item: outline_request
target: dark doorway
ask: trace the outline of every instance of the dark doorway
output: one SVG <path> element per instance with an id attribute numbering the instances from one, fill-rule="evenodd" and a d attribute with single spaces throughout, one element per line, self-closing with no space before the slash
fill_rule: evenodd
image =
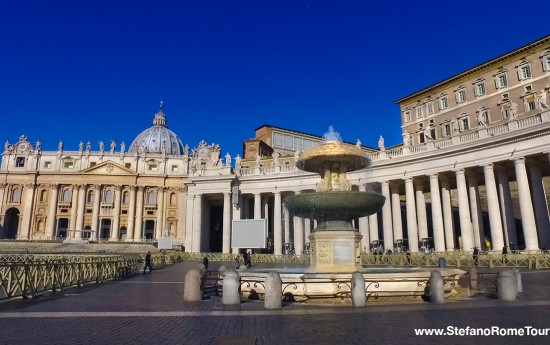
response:
<path id="1" fill-rule="evenodd" d="M 154 239 L 155 225 L 155 221 L 153 220 L 146 220 L 145 223 L 144 234 L 143 234 L 145 239 L 151 240 Z"/>
<path id="2" fill-rule="evenodd" d="M 11 208 L 6 211 L 3 227 L 4 227 L 4 238 L 11 239 L 16 239 L 19 225 L 19 217 L 20 211 L 16 208 Z"/>
<path id="3" fill-rule="evenodd" d="M 217 206 L 212 206 L 210 209 L 210 237 L 209 248 L 211 252 L 222 252 L 223 238 L 223 207 Z"/>
<path id="4" fill-rule="evenodd" d="M 110 238 L 111 226 L 111 220 L 109 219 L 103 219 L 101 220 L 100 231 L 100 238 L 105 239 L 106 239 Z"/>
<path id="5" fill-rule="evenodd" d="M 57 226 L 58 232 L 57 236 L 60 237 L 67 237 L 67 230 L 69 226 L 69 219 L 65 218 L 62 218 L 58 219 L 58 224 Z"/>

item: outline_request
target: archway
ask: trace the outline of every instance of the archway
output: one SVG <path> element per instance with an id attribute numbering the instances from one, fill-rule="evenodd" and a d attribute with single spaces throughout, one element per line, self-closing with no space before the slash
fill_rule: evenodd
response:
<path id="1" fill-rule="evenodd" d="M 4 238 L 9 239 L 16 239 L 18 231 L 19 225 L 19 217 L 20 213 L 17 208 L 11 208 L 6 211 L 3 227 L 4 227 Z"/>
<path id="2" fill-rule="evenodd" d="M 101 220 L 100 231 L 100 238 L 104 239 L 108 239 L 110 237 L 111 225 L 111 219 L 103 219 Z"/>
<path id="3" fill-rule="evenodd" d="M 67 218 L 59 218 L 58 221 L 58 225 L 57 227 L 58 231 L 57 236 L 60 237 L 67 237 L 67 232 L 69 225 L 69 219 Z"/>

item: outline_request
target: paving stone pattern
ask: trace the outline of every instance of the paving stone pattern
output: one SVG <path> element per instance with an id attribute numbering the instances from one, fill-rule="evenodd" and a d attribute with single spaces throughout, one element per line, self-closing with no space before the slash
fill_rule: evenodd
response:
<path id="1" fill-rule="evenodd" d="M 550 336 L 415 336 L 414 328 L 489 327 L 515 328 L 527 326 L 550 329 L 550 271 L 523 271 L 524 292 L 518 302 L 502 302 L 482 296 L 477 296 L 461 301 L 448 301 L 439 305 L 424 303 L 398 305 L 394 304 L 369 304 L 363 308 L 286 304 L 282 310 L 264 310 L 262 301 L 247 301 L 236 307 L 223 307 L 220 297 L 213 296 L 201 302 L 183 302 L 183 283 L 186 271 L 198 263 L 187 262 L 173 265 L 161 270 L 154 270 L 152 274 L 141 274 L 129 279 L 89 285 L 82 288 L 75 288 L 29 300 L 0 302 L 0 344 L 212 344 L 378 344 L 549 344 Z M 216 265 L 212 263 L 210 269 L 217 269 Z"/>

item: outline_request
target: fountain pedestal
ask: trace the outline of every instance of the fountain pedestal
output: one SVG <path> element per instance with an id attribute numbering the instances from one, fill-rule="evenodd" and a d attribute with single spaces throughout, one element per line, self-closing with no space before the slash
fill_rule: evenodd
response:
<path id="1" fill-rule="evenodd" d="M 309 236 L 311 247 L 311 260 L 309 272 L 326 273 L 361 272 L 363 269 L 360 262 L 360 243 L 362 236 L 359 232 L 352 230 L 339 230 L 335 231 L 327 230 L 315 231 Z"/>

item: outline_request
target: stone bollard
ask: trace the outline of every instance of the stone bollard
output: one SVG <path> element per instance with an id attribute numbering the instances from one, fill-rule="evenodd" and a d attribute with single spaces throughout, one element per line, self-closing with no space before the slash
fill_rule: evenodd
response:
<path id="1" fill-rule="evenodd" d="M 240 305 L 241 301 L 240 290 L 240 285 L 241 283 L 239 274 L 233 270 L 227 270 L 225 274 L 223 281 L 223 290 L 222 303 L 225 305 Z"/>
<path id="2" fill-rule="evenodd" d="M 518 288 L 516 276 L 512 270 L 501 270 L 497 275 L 497 285 L 498 299 L 506 301 L 516 301 L 517 299 Z"/>
<path id="3" fill-rule="evenodd" d="M 191 268 L 187 273 L 185 277 L 184 290 L 183 297 L 185 301 L 201 301 L 203 292 L 202 287 L 203 284 L 202 279 L 202 271 L 198 268 Z"/>
<path id="4" fill-rule="evenodd" d="M 471 292 L 473 291 L 477 291 L 479 286 L 478 279 L 477 267 L 471 267 L 469 270 L 469 285 Z"/>
<path id="5" fill-rule="evenodd" d="M 513 271 L 516 277 L 517 283 L 517 291 L 518 293 L 522 293 L 523 292 L 522 283 L 521 273 L 520 273 L 519 269 L 513 269 Z"/>
<path id="6" fill-rule="evenodd" d="M 265 287 L 265 292 L 264 309 L 282 309 L 282 280 L 280 277 L 279 273 L 275 272 L 271 272 L 266 276 Z"/>
<path id="7" fill-rule="evenodd" d="M 352 276 L 351 285 L 351 289 L 352 305 L 355 307 L 364 307 L 366 304 L 366 290 L 365 279 L 362 273 L 358 272 L 354 272 Z"/>
<path id="8" fill-rule="evenodd" d="M 430 302 L 439 304 L 444 302 L 444 285 L 442 276 L 440 271 L 434 270 L 431 273 L 429 280 L 429 284 Z"/>

